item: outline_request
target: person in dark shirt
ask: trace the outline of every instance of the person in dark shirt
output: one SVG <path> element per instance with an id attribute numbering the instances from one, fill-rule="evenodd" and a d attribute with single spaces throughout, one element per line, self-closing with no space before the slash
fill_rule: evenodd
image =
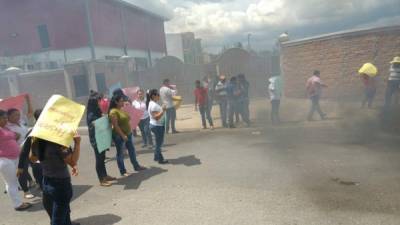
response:
<path id="1" fill-rule="evenodd" d="M 74 138 L 74 149 L 69 148 L 38 138 L 34 138 L 31 149 L 32 153 L 31 160 L 35 160 L 35 158 L 40 161 L 43 171 L 43 205 L 49 216 L 51 221 L 51 225 L 79 225 L 79 223 L 72 223 L 70 217 L 70 204 L 73 194 L 71 178 L 68 168 L 68 164 L 71 167 L 72 175 L 77 177 L 78 173 L 77 163 L 80 155 L 80 144 L 81 138 L 77 134 Z"/>

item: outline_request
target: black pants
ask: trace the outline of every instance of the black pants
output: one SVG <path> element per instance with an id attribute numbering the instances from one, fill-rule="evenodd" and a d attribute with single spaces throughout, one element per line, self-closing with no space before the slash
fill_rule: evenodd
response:
<path id="1" fill-rule="evenodd" d="M 71 225 L 70 212 L 71 212 L 70 208 L 70 204 L 73 194 L 72 186 L 70 178 L 52 178 L 44 177 L 43 182 L 43 205 L 51 220 L 51 225 Z"/>
<path id="2" fill-rule="evenodd" d="M 205 128 L 207 127 L 206 122 L 206 117 L 208 121 L 210 126 L 214 126 L 209 107 L 208 105 L 200 105 L 199 108 L 200 116 L 201 114 L 202 124 L 203 128 Z"/>
<path id="3" fill-rule="evenodd" d="M 279 112 L 280 104 L 280 100 L 271 100 L 271 120 L 273 124 L 276 124 L 280 122 Z"/>
<path id="4" fill-rule="evenodd" d="M 19 183 L 21 188 L 24 192 L 28 192 L 29 191 L 29 187 L 28 183 L 33 181 L 33 180 L 29 172 L 29 165 L 31 165 L 32 169 L 33 175 L 37 184 L 39 184 L 41 189 L 42 189 L 42 178 L 43 180 L 42 172 L 42 168 L 40 164 L 38 163 L 31 163 L 27 160 L 24 164 L 23 173 L 18 178 Z"/>
<path id="5" fill-rule="evenodd" d="M 92 146 L 93 149 L 95 154 L 96 166 L 96 171 L 98 178 L 100 182 L 107 176 L 107 172 L 105 164 L 105 160 L 106 152 L 108 150 L 101 152 L 103 153 L 99 153 L 97 148 L 96 146 Z"/>

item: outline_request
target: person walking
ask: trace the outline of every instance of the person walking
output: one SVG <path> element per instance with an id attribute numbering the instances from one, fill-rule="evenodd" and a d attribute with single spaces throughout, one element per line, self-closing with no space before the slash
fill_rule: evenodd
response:
<path id="1" fill-rule="evenodd" d="M 21 147 L 26 139 L 29 130 L 27 126 L 28 125 L 27 121 L 22 119 L 20 110 L 14 108 L 10 108 L 7 112 L 8 119 L 7 128 L 12 131 L 19 134 L 19 138 L 16 143 Z M 35 197 L 30 191 L 30 187 L 32 187 L 34 183 L 32 177 L 28 171 L 30 164 L 27 160 L 24 166 L 23 172 L 18 178 L 20 186 L 24 193 L 24 197 L 27 199 L 31 199 Z M 29 95 L 25 96 L 28 107 L 27 119 L 32 119 L 33 115 L 33 111 Z M 42 182 L 41 181 L 35 181 L 38 183 Z"/>
<path id="2" fill-rule="evenodd" d="M 14 209 L 18 211 L 26 210 L 31 207 L 31 204 L 22 201 L 19 195 L 18 190 L 18 180 L 16 175 L 18 159 L 20 153 L 20 149 L 16 140 L 19 139 L 19 135 L 11 131 L 6 128 L 7 120 L 7 114 L 4 110 L 0 110 L 0 173 L 3 179 L 6 186 L 6 190 L 13 204 Z"/>
<path id="3" fill-rule="evenodd" d="M 145 94 L 144 90 L 140 89 L 139 89 L 137 93 L 138 95 L 138 99 L 137 99 L 133 102 L 133 106 L 137 109 L 142 111 L 143 115 L 138 125 L 141 132 L 143 144 L 142 147 L 144 148 L 148 146 L 148 144 L 150 149 L 151 149 L 153 145 L 153 141 L 150 129 L 150 116 L 147 110 L 147 107 L 145 98 Z"/>
<path id="4" fill-rule="evenodd" d="M 308 79 L 306 84 L 306 88 L 308 93 L 308 95 L 311 101 L 311 107 L 310 111 L 308 115 L 308 119 L 310 122 L 313 118 L 313 115 L 316 110 L 319 114 L 322 120 L 326 119 L 326 114 L 322 112 L 322 111 L 320 107 L 320 99 L 322 92 L 322 88 L 327 87 L 329 87 L 323 83 L 322 82 L 320 76 L 320 71 L 316 70 L 313 72 L 313 76 Z"/>
<path id="5" fill-rule="evenodd" d="M 173 96 L 175 95 L 176 91 L 170 84 L 170 80 L 168 79 L 163 80 L 163 85 L 160 89 L 160 95 L 162 103 L 162 104 L 166 106 L 165 123 L 165 132 L 168 133 L 171 126 L 172 132 L 173 133 L 179 133 L 176 129 L 175 125 L 176 119 L 176 109 L 173 100 Z"/>
<path id="6" fill-rule="evenodd" d="M 400 56 L 396 56 L 390 63 L 391 65 L 389 71 L 389 76 L 387 81 L 387 85 L 386 89 L 384 107 L 384 112 L 387 116 L 387 114 L 390 110 L 390 109 L 392 102 L 392 96 L 397 92 L 400 90 Z"/>
<path id="7" fill-rule="evenodd" d="M 107 172 L 105 162 L 106 151 L 99 153 L 97 146 L 96 138 L 94 121 L 102 117 L 102 112 L 100 106 L 100 102 L 102 99 L 101 95 L 94 91 L 90 96 L 87 105 L 87 118 L 86 118 L 88 129 L 90 143 L 94 151 L 96 163 L 95 165 L 97 176 L 99 180 L 101 186 L 108 187 L 112 185 L 111 181 L 117 180 L 116 178 L 108 175 Z"/>
<path id="8" fill-rule="evenodd" d="M 219 81 L 216 86 L 215 89 L 217 101 L 218 101 L 220 109 L 220 116 L 221 118 L 222 126 L 226 128 L 228 127 L 227 118 L 228 105 L 227 92 L 227 88 L 226 77 L 222 75 L 221 74 Z"/>
<path id="9" fill-rule="evenodd" d="M 241 114 L 243 121 L 247 123 L 250 123 L 250 112 L 249 105 L 250 107 L 249 91 L 250 85 L 246 78 L 247 77 L 243 74 L 239 74 L 238 77 L 238 84 L 241 91 L 241 94 L 239 100 L 239 104 L 240 110 L 239 114 Z"/>
<path id="10" fill-rule="evenodd" d="M 41 162 L 37 160 L 35 161 L 31 161 L 29 157 L 30 155 L 31 149 L 32 139 L 29 135 L 32 130 L 31 128 L 26 136 L 26 138 L 22 145 L 18 163 L 17 177 L 19 178 L 25 174 L 27 164 L 30 164 L 32 169 L 33 175 L 35 179 L 41 190 L 43 190 L 43 178 L 42 167 L 40 163 Z M 42 111 L 41 109 L 39 109 L 35 111 L 33 115 L 36 122 L 37 121 Z"/>
<path id="11" fill-rule="evenodd" d="M 74 145 L 73 150 L 71 147 L 67 147 L 45 140 L 38 138 L 33 138 L 32 145 L 32 153 L 31 160 L 35 161 L 39 160 L 42 166 L 43 172 L 43 196 L 42 201 L 45 209 L 50 218 L 51 225 L 77 225 L 80 223 L 72 223 L 70 216 L 71 210 L 70 205 L 73 195 L 73 191 L 71 179 L 71 175 L 67 167 L 71 167 L 72 176 L 78 176 L 78 168 L 77 164 L 80 156 L 80 149 L 81 137 L 76 134 L 73 139 Z"/>
<path id="12" fill-rule="evenodd" d="M 150 117 L 150 128 L 153 133 L 154 133 L 156 145 L 155 146 L 154 157 L 154 161 L 158 162 L 160 164 L 165 164 L 169 163 L 168 160 L 165 160 L 162 153 L 162 148 L 161 150 L 164 140 L 165 131 L 164 124 L 165 124 L 162 120 L 163 117 L 167 110 L 165 106 L 161 107 L 158 103 L 160 99 L 160 95 L 156 89 L 153 89 L 149 91 L 147 98 L 146 103 Z"/>
<path id="13" fill-rule="evenodd" d="M 208 99 L 209 101 L 208 94 L 208 89 L 202 86 L 200 80 L 196 80 L 195 83 L 195 90 L 193 91 L 195 98 L 195 111 L 199 111 L 201 116 L 202 123 L 203 129 L 207 129 L 206 119 L 206 117 L 208 121 L 211 129 L 214 129 L 213 121 L 211 116 L 210 109 L 208 105 Z"/>
<path id="14" fill-rule="evenodd" d="M 364 90 L 365 96 L 362 102 L 362 108 L 364 108 L 366 104 L 368 108 L 372 108 L 372 104 L 376 93 L 377 88 L 376 81 L 375 77 L 371 77 L 366 74 L 360 74 L 364 85 Z"/>
<path id="15" fill-rule="evenodd" d="M 133 139 L 132 130 L 130 124 L 130 116 L 126 112 L 122 111 L 122 107 L 123 107 L 125 103 L 123 95 L 116 95 L 111 99 L 109 113 L 109 117 L 111 121 L 113 129 L 113 140 L 116 146 L 117 153 L 116 157 L 118 166 L 121 176 L 130 176 L 125 167 L 124 160 L 123 146 L 124 148 L 124 144 L 128 150 L 130 160 L 133 166 L 135 171 L 145 170 L 146 168 L 140 165 L 137 160 L 136 155 L 135 148 L 133 144 Z"/>
<path id="16" fill-rule="evenodd" d="M 270 101 L 271 103 L 271 120 L 272 124 L 276 125 L 280 123 L 281 122 L 280 120 L 279 111 L 282 94 L 281 80 L 281 76 L 274 76 L 269 79 L 270 84 L 269 84 L 268 88 Z"/>

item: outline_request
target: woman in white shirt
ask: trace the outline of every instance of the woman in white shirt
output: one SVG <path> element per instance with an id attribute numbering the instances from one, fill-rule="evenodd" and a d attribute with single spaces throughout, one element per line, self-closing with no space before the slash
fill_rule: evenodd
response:
<path id="1" fill-rule="evenodd" d="M 138 95 L 138 99 L 134 101 L 133 102 L 132 104 L 135 108 L 140 110 L 144 112 L 142 117 L 138 125 L 141 132 L 143 143 L 143 148 L 147 147 L 149 144 L 149 148 L 152 148 L 153 144 L 152 137 L 150 129 L 150 116 L 148 110 L 147 112 L 147 107 L 145 99 L 145 94 L 144 90 L 140 89 L 137 93 Z"/>
<path id="2" fill-rule="evenodd" d="M 166 106 L 162 107 L 157 103 L 160 99 L 160 95 L 158 91 L 159 90 L 153 89 L 148 93 L 146 103 L 148 111 L 150 118 L 150 128 L 151 130 L 154 134 L 156 143 L 154 155 L 154 161 L 156 161 L 160 164 L 167 164 L 168 162 L 169 161 L 165 160 L 162 154 L 161 148 L 162 144 L 163 146 L 165 129 L 163 120 L 162 119 L 166 110 Z"/>

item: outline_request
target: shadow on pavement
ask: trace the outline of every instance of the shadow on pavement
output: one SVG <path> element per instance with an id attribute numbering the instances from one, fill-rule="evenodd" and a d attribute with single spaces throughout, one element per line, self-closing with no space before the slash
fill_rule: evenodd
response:
<path id="1" fill-rule="evenodd" d="M 121 221 L 122 218 L 119 216 L 112 214 L 106 214 L 102 215 L 99 215 L 91 216 L 83 218 L 78 219 L 73 222 L 75 222 L 79 223 L 82 225 L 110 225 L 115 224 L 120 221 Z"/>
<path id="2" fill-rule="evenodd" d="M 138 189 L 143 181 L 147 180 L 155 176 L 159 175 L 168 171 L 164 169 L 156 167 L 151 167 L 146 170 L 138 172 L 140 173 L 135 173 L 128 177 L 120 179 L 116 185 L 123 185 L 125 186 L 124 190 L 133 189 Z"/>
<path id="3" fill-rule="evenodd" d="M 175 159 L 168 159 L 169 163 L 173 165 L 184 165 L 189 167 L 192 166 L 201 165 L 201 160 L 194 155 L 189 155 L 191 156 L 186 156 Z"/>

